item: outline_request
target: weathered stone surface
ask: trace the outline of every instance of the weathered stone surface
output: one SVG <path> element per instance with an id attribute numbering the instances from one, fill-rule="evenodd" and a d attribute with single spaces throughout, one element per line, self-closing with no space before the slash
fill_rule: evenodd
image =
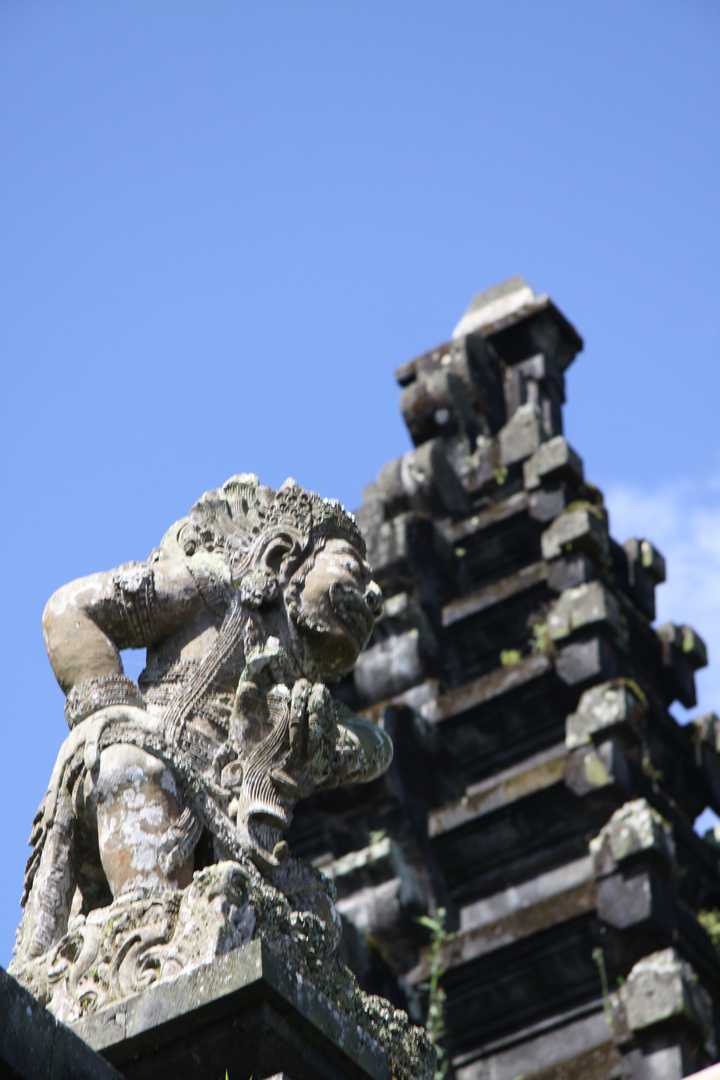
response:
<path id="1" fill-rule="evenodd" d="M 377 479 L 378 494 L 387 507 L 387 512 L 397 512 L 408 508 L 423 513 L 451 514 L 457 516 L 469 512 L 468 498 L 455 472 L 448 463 L 442 438 L 435 438 L 382 467 Z"/>
<path id="2" fill-rule="evenodd" d="M 544 1076 L 541 1070 L 547 1070 L 547 1080 L 606 1080 L 619 1065 L 620 1055 L 611 1040 L 602 1009 L 580 1017 L 570 1014 L 562 1028 L 528 1032 L 525 1038 L 520 1037 L 459 1067 L 456 1073 L 458 1080 L 516 1080 L 520 1077 Z M 564 1062 L 568 1063 L 567 1072 L 561 1071 Z M 597 1073 L 592 1067 L 599 1057 Z"/>
<path id="3" fill-rule="evenodd" d="M 522 277 L 518 275 L 499 285 L 478 294 L 471 301 L 467 310 L 453 331 L 453 338 L 457 338 L 486 329 L 518 313 L 538 299 L 532 289 Z"/>
<path id="4" fill-rule="evenodd" d="M 322 870 L 334 883 L 338 894 L 337 911 L 354 925 L 363 938 L 372 935 L 373 940 L 391 957 L 400 959 L 402 955 L 411 955 L 417 944 L 417 933 L 408 935 L 409 924 L 426 909 L 426 896 L 416 872 L 409 864 L 398 844 L 386 837 L 365 848 L 328 863 L 321 863 Z"/>
<path id="5" fill-rule="evenodd" d="M 666 562 L 662 555 L 649 540 L 632 538 L 626 541 L 623 545 L 628 557 L 631 562 L 640 566 L 649 576 L 656 586 L 666 580 Z"/>
<path id="6" fill-rule="evenodd" d="M 548 584 L 552 591 L 558 593 L 595 579 L 598 577 L 598 569 L 596 563 L 586 555 L 582 553 L 574 554 L 570 553 L 547 562 L 547 576 Z"/>
<path id="7" fill-rule="evenodd" d="M 690 723 L 694 731 L 694 736 L 696 743 L 700 744 L 705 743 L 713 749 L 716 753 L 720 751 L 720 719 L 715 712 L 708 712 L 692 719 Z"/>
<path id="8" fill-rule="evenodd" d="M 607 624 L 617 635 L 624 635 L 625 631 L 618 602 L 609 590 L 599 582 L 591 582 L 563 592 L 548 616 L 549 633 L 554 642 L 570 636 L 575 631 L 600 623 Z"/>
<path id="9" fill-rule="evenodd" d="M 383 612 L 376 624 L 371 646 L 363 651 L 353 672 L 355 686 L 363 703 L 392 698 L 422 681 L 438 649 L 436 636 L 428 616 L 414 598 L 403 592 L 390 597 L 385 603 Z"/>
<path id="10" fill-rule="evenodd" d="M 119 1080 L 119 1075 L 114 1068 L 98 1055 L 34 999 L 26 989 L 0 967 L 0 1075 L 28 1080 Z"/>
<path id="11" fill-rule="evenodd" d="M 568 644 L 560 643 L 555 660 L 555 668 L 559 677 L 570 687 L 585 685 L 594 680 L 609 680 L 620 676 L 621 669 L 617 651 L 604 635 L 599 632 L 586 636 L 582 640 L 572 641 Z M 602 631 L 602 623 L 597 629 Z"/>
<path id="12" fill-rule="evenodd" d="M 593 736 L 623 726 L 631 727 L 637 725 L 645 710 L 638 687 L 627 680 L 619 680 L 591 688 L 582 695 L 576 711 L 568 716 L 566 723 L 566 747 L 571 750 L 590 742 Z"/>
<path id="13" fill-rule="evenodd" d="M 597 745 L 586 743 L 568 754 L 565 770 L 565 783 L 578 797 L 583 798 L 604 789 L 617 794 L 618 800 L 632 788 L 632 774 L 622 749 L 615 739 L 607 739 Z"/>
<path id="14" fill-rule="evenodd" d="M 544 563 L 538 562 L 525 567 L 516 573 L 475 591 L 467 596 L 459 597 L 445 606 L 442 611 L 442 623 L 445 628 L 479 613 L 514 596 L 545 581 L 547 577 L 547 571 Z"/>
<path id="15" fill-rule="evenodd" d="M 508 422 L 499 432 L 500 455 L 501 466 L 507 467 L 525 460 L 536 452 L 545 438 L 541 412 L 537 405 L 527 403 L 520 406 Z"/>
<path id="16" fill-rule="evenodd" d="M 300 800 L 287 836 L 294 853 L 332 869 L 346 935 L 342 955 L 353 963 L 366 994 L 381 993 L 420 1020 L 428 1007 L 424 986 L 439 962 L 445 969 L 432 1008 L 434 1031 L 461 1080 L 676 1080 L 711 1060 L 697 1025 L 671 1009 L 647 1026 L 631 1028 L 616 989 L 644 957 L 672 947 L 716 1002 L 720 1001 L 720 964 L 696 913 L 720 911 L 717 848 L 694 835 L 691 823 L 706 805 L 720 810 L 720 772 L 715 719 L 682 729 L 667 710 L 672 701 L 695 702 L 693 672 L 705 657 L 696 635 L 680 626 L 654 633 L 655 587 L 666 576 L 663 557 L 643 538 L 620 545 L 609 536 L 601 493 L 584 479 L 580 461 L 562 437 L 563 373 L 582 341 L 556 308 L 520 280 L 478 298 L 461 334 L 398 369 L 403 409 L 415 448 L 386 466 L 366 491 L 358 517 L 387 606 L 355 671 L 337 684 L 333 713 L 322 691 L 313 699 L 320 733 L 335 724 L 360 737 L 345 709 L 363 710 L 366 720 L 392 733 L 397 752 L 388 772 L 365 787 L 318 791 Z M 310 1065 L 313 1024 L 303 1017 L 305 1040 L 293 1041 L 293 1005 L 269 988 L 206 1030 L 193 1029 L 189 1069 L 211 1060 L 213 1040 L 227 1024 L 242 1047 L 286 1048 L 284 1061 L 265 1059 L 255 1076 Z M 330 886 L 304 892 L 291 856 L 273 880 L 288 929 L 281 939 L 261 909 L 250 941 L 298 971 L 314 970 L 322 921 L 326 952 L 331 939 Z M 113 586 L 135 628 L 152 593 L 143 567 L 118 572 Z M 101 687 L 89 688 L 84 702 L 142 709 L 137 693 L 117 672 Z M 262 620 L 270 616 L 272 587 L 262 569 L 244 588 Z M 71 849 L 75 807 L 62 804 L 54 837 L 57 852 Z M 246 898 L 216 913 L 238 929 L 251 905 L 251 883 Z M 331 999 L 318 980 L 329 961 L 324 951 L 319 970 L 303 979 L 306 992 Z M 204 827 L 195 870 L 217 860 Z M 192 847 L 193 822 L 186 819 L 177 846 Z M 211 605 L 219 599 L 211 576 L 199 580 Z M 242 668 L 224 691 L 231 714 Z M 73 695 L 68 714 L 81 725 L 82 695 Z M 598 864 L 588 852 L 588 839 L 599 835 Z M 437 922 L 420 926 L 413 920 L 420 909 Z M 90 738 L 103 760 L 113 748 Z M 436 946 L 421 949 L 433 924 Z M 191 980 L 199 968 L 187 967 L 177 980 Z M 626 804 L 644 800 L 643 809 L 629 814 Z M 173 1029 L 183 1048 L 183 1020 Z"/>
<path id="17" fill-rule="evenodd" d="M 563 745 L 552 748 L 484 782 L 469 786 L 460 800 L 446 805 L 428 815 L 428 829 L 430 837 L 438 836 L 450 829 L 459 828 L 481 815 L 489 813 L 520 798 L 558 783 L 564 777 L 567 755 Z"/>
<path id="18" fill-rule="evenodd" d="M 606 516 L 597 507 L 587 504 L 567 508 L 543 534 L 542 541 L 543 558 L 550 560 L 557 558 L 569 550 L 586 550 L 592 555 L 603 560 L 607 558 L 609 547 Z"/>
<path id="19" fill-rule="evenodd" d="M 673 1018 L 681 1018 L 696 1028 L 711 1054 L 715 1052 L 711 1001 L 699 983 L 696 974 L 690 965 L 680 957 L 674 949 L 669 948 L 645 957 L 634 966 L 619 994 L 631 1030 L 637 1031 Z"/>
<path id="20" fill-rule="evenodd" d="M 628 801 L 615 812 L 596 838 L 590 842 L 590 851 L 595 863 L 596 875 L 601 876 L 614 872 L 623 861 L 642 852 L 653 851 L 671 865 L 675 863 L 675 847 L 671 828 L 658 812 L 651 807 L 644 798 Z"/>
<path id="21" fill-rule="evenodd" d="M 291 857 L 284 836 L 297 802 L 317 789 L 380 777 L 390 762 L 393 747 L 382 730 L 334 700 L 325 682 L 348 673 L 370 636 L 382 603 L 355 520 L 338 505 L 288 482 L 276 493 L 245 473 L 202 497 L 185 520 L 175 524 L 146 564 L 132 564 L 73 583 L 53 596 L 43 619 L 48 656 L 67 697 L 66 716 L 71 728 L 34 827 L 13 972 L 60 1019 L 83 1022 L 112 1008 L 115 1026 L 132 996 L 200 969 L 207 974 L 222 957 L 259 938 L 290 960 L 293 975 L 329 994 L 333 1009 L 392 1048 L 393 1069 L 407 1079 L 432 1072 L 432 1052 L 423 1033 L 387 1003 L 363 994 L 340 960 L 328 963 L 342 928 L 331 883 L 310 864 Z M 137 686 L 123 675 L 120 649 L 147 645 L 149 662 Z M 416 460 L 434 460 L 421 447 Z"/>
<path id="22" fill-rule="evenodd" d="M 264 942 L 256 941 L 223 957 L 106 1008 L 74 1025 L 81 1037 L 115 1063 L 129 1079 L 181 1076 L 185 1080 L 205 1077 L 232 1066 L 240 1050 L 243 1069 L 261 1076 L 277 1070 L 279 1062 L 291 1062 L 293 1080 L 337 1080 L 341 1077 L 369 1077 L 388 1080 L 399 1071 L 409 1077 L 429 1075 L 422 1039 L 401 1046 L 396 1025 L 405 1023 L 388 1004 L 378 999 L 357 1003 L 352 982 L 338 981 L 331 962 L 325 965 L 322 990 L 303 965 L 297 966 L 291 949 L 283 956 Z M 368 1019 L 372 1014 L 383 1045 L 367 1034 Z M 396 1043 L 402 1059 L 393 1055 Z"/>
<path id="23" fill-rule="evenodd" d="M 583 464 L 581 458 L 569 445 L 562 435 L 557 435 L 541 445 L 538 449 L 523 465 L 524 486 L 528 490 L 534 490 L 540 487 L 543 480 L 563 474 L 568 473 L 581 482 L 583 478 Z"/>

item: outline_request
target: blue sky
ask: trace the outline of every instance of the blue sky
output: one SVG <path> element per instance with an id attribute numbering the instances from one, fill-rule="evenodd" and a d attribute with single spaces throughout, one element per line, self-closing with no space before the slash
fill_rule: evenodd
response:
<path id="1" fill-rule="evenodd" d="M 0 790 L 5 842 L 0 909 L 0 963 L 9 961 L 30 824 L 65 732 L 61 697 L 44 654 L 39 617 L 53 589 L 76 576 L 145 556 L 200 493 L 241 470 L 277 485 L 287 476 L 354 507 L 382 464 L 409 448 L 392 375 L 393 367 L 446 338 L 473 294 L 516 273 L 553 297 L 587 342 L 569 375 L 565 433 L 608 498 L 614 535 L 648 535 L 668 556 L 669 582 L 660 591 L 661 617 L 694 623 L 720 662 L 720 451 L 717 434 L 720 192 L 720 8 L 714 0 L 480 0 L 272 3 L 171 0 L 3 0 L 0 10 L 0 350 L 3 357 L 6 577 L 2 639 L 5 781 Z M 720 675 L 700 674 L 701 710 L 720 709 Z"/>

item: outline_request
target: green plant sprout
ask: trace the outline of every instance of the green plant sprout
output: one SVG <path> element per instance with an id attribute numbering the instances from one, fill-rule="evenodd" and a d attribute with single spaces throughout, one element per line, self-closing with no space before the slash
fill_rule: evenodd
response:
<path id="1" fill-rule="evenodd" d="M 435 918 L 428 916 L 418 916 L 416 921 L 430 932 L 431 938 L 428 962 L 430 973 L 430 980 L 420 986 L 428 991 L 428 1009 L 425 1027 L 430 1041 L 436 1051 L 438 1064 L 434 1080 L 445 1080 L 449 1064 L 447 1053 L 441 1044 L 445 1031 L 445 991 L 440 985 L 441 978 L 444 973 L 443 958 L 444 946 L 456 936 L 445 929 L 447 913 L 445 907 L 439 907 Z"/>

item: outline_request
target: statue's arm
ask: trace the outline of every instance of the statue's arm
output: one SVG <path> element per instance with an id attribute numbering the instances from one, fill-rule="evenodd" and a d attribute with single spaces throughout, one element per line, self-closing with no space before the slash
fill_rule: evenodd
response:
<path id="1" fill-rule="evenodd" d="M 66 693 L 81 680 L 124 673 L 119 650 L 127 648 L 143 648 L 157 643 L 180 629 L 202 609 L 203 603 L 192 575 L 181 559 L 161 558 L 149 563 L 130 563 L 110 571 L 93 574 L 65 585 L 50 598 L 43 616 L 43 633 L 49 659 L 59 684 Z"/>
<path id="2" fill-rule="evenodd" d="M 335 704 L 337 720 L 332 748 L 321 746 L 315 756 L 316 788 L 323 789 L 334 787 L 347 783 L 365 783 L 375 779 L 386 771 L 392 761 L 393 745 L 389 737 L 381 728 L 353 712 L 340 701 Z"/>

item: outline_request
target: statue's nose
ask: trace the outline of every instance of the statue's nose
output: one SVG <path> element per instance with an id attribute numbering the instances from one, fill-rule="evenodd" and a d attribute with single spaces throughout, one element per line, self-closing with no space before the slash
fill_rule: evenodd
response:
<path id="1" fill-rule="evenodd" d="M 381 589 L 374 581 L 371 581 L 364 594 L 364 598 L 370 609 L 375 619 L 381 614 L 383 601 Z"/>

